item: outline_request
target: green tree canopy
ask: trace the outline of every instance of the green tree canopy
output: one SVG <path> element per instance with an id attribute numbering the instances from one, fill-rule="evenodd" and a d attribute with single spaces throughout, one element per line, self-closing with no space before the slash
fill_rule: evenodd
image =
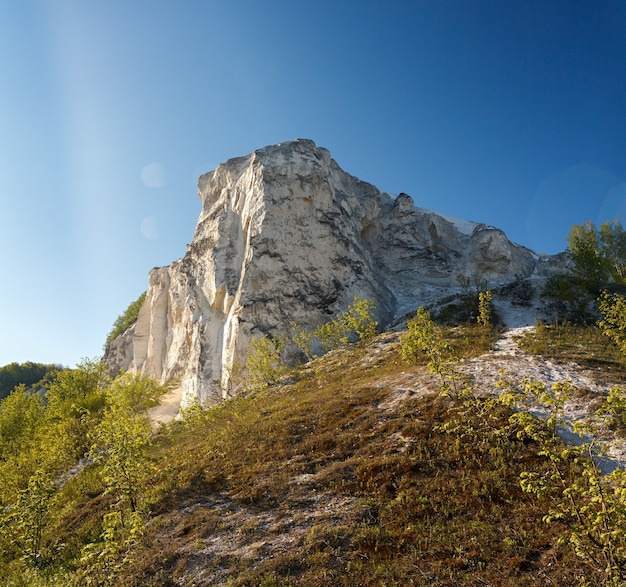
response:
<path id="1" fill-rule="evenodd" d="M 599 308 L 603 315 L 603 319 L 599 321 L 599 325 L 605 334 L 614 340 L 624 354 L 626 354 L 626 297 L 616 293 L 611 294 L 605 290 L 601 294 L 599 298 Z"/>
<path id="2" fill-rule="evenodd" d="M 603 223 L 600 227 L 600 240 L 606 265 L 614 281 L 620 284 L 626 284 L 626 232 L 622 227 L 618 220 L 612 223 L 608 222 Z"/>
<path id="3" fill-rule="evenodd" d="M 99 360 L 83 359 L 76 369 L 70 369 L 57 373 L 46 382 L 45 386 L 47 390 L 46 395 L 49 406 L 49 412 L 57 414 L 63 417 L 71 413 L 82 409 L 97 410 L 103 407 L 103 390 L 110 381 L 107 366 Z"/>
<path id="4" fill-rule="evenodd" d="M 599 229 L 591 222 L 587 222 L 581 225 L 573 225 L 568 238 L 569 246 L 574 264 L 573 270 L 575 275 L 585 287 L 592 291 L 597 292 L 611 280 L 616 283 L 622 285 L 626 284 L 626 233 L 617 219 L 616 221 L 603 223 Z"/>
<path id="5" fill-rule="evenodd" d="M 137 320 L 140 309 L 145 300 L 146 292 L 143 292 L 137 299 L 128 306 L 124 313 L 118 316 L 114 323 L 111 331 L 106 338 L 105 346 L 109 345 L 115 338 L 124 332 Z"/>
<path id="6" fill-rule="evenodd" d="M 45 377 L 64 368 L 60 365 L 36 363 L 28 361 L 23 363 L 14 362 L 6 365 L 0 368 L 0 399 L 6 397 L 16 387 L 21 384 L 30 387 L 41 381 Z"/>
<path id="7" fill-rule="evenodd" d="M 29 391 L 24 385 L 19 385 L 10 395 L 0 402 L 0 459 L 6 460 L 10 455 L 17 455 L 25 443 L 30 441 L 35 435 L 38 426 L 44 416 L 45 406 L 43 395 Z"/>

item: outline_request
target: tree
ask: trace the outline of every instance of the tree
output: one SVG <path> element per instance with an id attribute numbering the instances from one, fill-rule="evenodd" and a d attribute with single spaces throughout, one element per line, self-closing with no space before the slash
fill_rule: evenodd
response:
<path id="1" fill-rule="evenodd" d="M 361 341 L 369 340 L 375 337 L 377 333 L 378 323 L 372 318 L 375 310 L 375 302 L 370 299 L 363 299 L 355 296 L 352 303 L 348 307 L 347 311 L 340 315 L 339 320 L 343 326 L 345 333 L 345 340 L 349 341 L 352 338 Z"/>
<path id="2" fill-rule="evenodd" d="M 133 547 L 137 546 L 145 530 L 145 524 L 140 512 L 133 512 L 125 518 L 121 511 L 113 511 L 104 515 L 102 525 L 102 531 L 99 542 L 89 543 L 83 549 L 81 561 L 82 567 L 78 575 L 78 582 L 72 585 L 96 587 L 112 587 L 118 584 L 118 575 L 122 570 L 133 562 L 132 551 Z"/>
<path id="3" fill-rule="evenodd" d="M 609 475 L 603 474 L 596 457 L 602 454 L 602 446 L 590 436 L 588 428 L 574 425 L 574 431 L 580 435 L 580 442 L 573 446 L 565 446 L 558 436 L 558 429 L 567 428 L 564 412 L 565 403 L 578 390 L 569 382 L 554 383 L 549 389 L 540 381 L 524 380 L 521 387 L 504 380 L 498 385 L 503 389 L 499 401 L 516 410 L 510 418 L 518 438 L 533 441 L 539 448 L 538 454 L 546 459 L 549 469 L 547 474 L 524 470 L 519 477 L 523 491 L 542 497 L 549 497 L 551 505 L 543 520 L 547 524 L 566 522 L 567 541 L 578 556 L 604 575 L 604 585 L 623 586 L 626 579 L 626 473 L 618 467 Z M 623 394 L 614 391 L 612 403 L 595 413 L 601 417 L 612 416 L 615 411 L 620 415 L 625 404 Z M 545 420 L 538 418 L 533 412 L 538 410 L 546 414 Z"/>
<path id="4" fill-rule="evenodd" d="M 115 338 L 123 333 L 136 322 L 141 308 L 145 300 L 146 292 L 143 292 L 139 297 L 139 298 L 132 302 L 122 314 L 117 317 L 110 332 L 106 338 L 105 347 L 109 345 Z"/>
<path id="5" fill-rule="evenodd" d="M 464 377 L 453 365 L 457 358 L 451 345 L 446 341 L 443 329 L 432 320 L 429 312 L 423 307 L 419 307 L 414 317 L 407 322 L 407 330 L 400 336 L 400 352 L 403 359 L 409 363 L 418 363 L 421 357 L 426 359 L 431 374 L 439 378 L 441 395 L 456 400 L 465 399 L 472 395 L 473 390 Z"/>
<path id="6" fill-rule="evenodd" d="M 573 263 L 571 274 L 556 275 L 548 279 L 541 296 L 546 300 L 547 311 L 554 312 L 556 319 L 566 319 L 573 322 L 588 322 L 592 317 L 590 310 L 594 300 L 602 289 L 607 287 L 612 283 L 623 288 L 626 284 L 626 233 L 618 220 L 603 223 L 598 230 L 592 222 L 587 222 L 581 225 L 573 225 L 568 238 L 569 248 Z"/>
<path id="7" fill-rule="evenodd" d="M 626 232 L 622 227 L 620 222 L 616 220 L 614 223 L 607 222 L 603 223 L 600 228 L 600 241 L 602 245 L 605 262 L 615 283 L 623 285 L 626 284 Z"/>
<path id="8" fill-rule="evenodd" d="M 573 225 L 568 238 L 570 250 L 574 264 L 574 275 L 589 289 L 596 291 L 605 283 L 608 277 L 608 271 L 602 255 L 599 236 L 595 226 L 590 221 L 582 225 Z"/>
<path id="9" fill-rule="evenodd" d="M 38 383 L 47 376 L 51 376 L 56 372 L 64 368 L 59 365 L 35 363 L 29 361 L 24 363 L 13 362 L 0 368 L 0 399 L 9 395 L 12 390 L 20 384 L 30 387 Z"/>
<path id="10" fill-rule="evenodd" d="M 80 585 L 108 586 L 115 585 L 118 573 L 128 564 L 132 562 L 132 549 L 137 543 L 145 528 L 145 513 L 142 498 L 150 461 L 150 449 L 153 443 L 153 429 L 146 410 L 157 404 L 159 399 L 167 390 L 151 378 L 141 374 L 122 373 L 106 388 L 106 406 L 102 419 L 90 436 L 92 443 L 89 455 L 100 468 L 100 473 L 106 486 L 105 492 L 112 495 L 115 500 L 111 511 L 103 516 L 102 531 L 99 540 L 84 546 L 82 562 L 83 568 L 79 578 Z"/>
<path id="11" fill-rule="evenodd" d="M 30 479 L 27 487 L 20 491 L 15 502 L 5 509 L 0 518 L 0 527 L 3 540 L 10 544 L 28 564 L 35 566 L 40 565 L 44 547 L 44 532 L 46 528 L 50 511 L 56 496 L 56 490 L 52 479 L 48 473 L 39 468 Z"/>
<path id="12" fill-rule="evenodd" d="M 601 294 L 598 300 L 599 308 L 604 317 L 598 324 L 606 335 L 613 339 L 620 349 L 622 353 L 626 354 L 626 298 L 618 293 L 611 294 L 605 290 Z"/>
<path id="13" fill-rule="evenodd" d="M 312 332 L 304 332 L 295 325 L 295 332 L 291 338 L 309 360 L 319 354 L 320 349 L 322 354 L 353 342 L 369 340 L 377 335 L 378 322 L 374 320 L 373 316 L 375 308 L 375 302 L 369 299 L 365 299 L 354 296 L 353 300 L 346 311 L 339 314 L 331 321 L 324 323 Z"/>
<path id="14" fill-rule="evenodd" d="M 47 382 L 47 404 L 45 424 L 48 429 L 46 443 L 46 451 L 61 467 L 70 465 L 89 451 L 88 433 L 101 418 L 106 402 L 106 389 L 110 382 L 107 366 L 99 360 L 84 359 L 76 368 L 59 372 Z"/>
<path id="15" fill-rule="evenodd" d="M 544 306 L 547 312 L 553 315 L 555 323 L 565 320 L 575 323 L 587 322 L 590 316 L 588 307 L 593 298 L 579 280 L 571 275 L 565 274 L 557 274 L 548 278 L 542 291 L 541 296 L 544 300 Z"/>
<path id="16" fill-rule="evenodd" d="M 602 223 L 599 231 L 592 222 L 587 222 L 582 225 L 573 225 L 568 238 L 569 247 L 574 265 L 573 271 L 578 280 L 588 289 L 593 292 L 597 292 L 612 279 L 615 283 L 624 285 L 626 275 L 626 234 L 619 221 Z"/>
<path id="17" fill-rule="evenodd" d="M 279 338 L 264 336 L 260 338 L 251 340 L 249 352 L 246 365 L 252 388 L 260 388 L 275 385 L 287 372 L 287 368 L 282 362 L 282 356 L 285 346 L 285 340 L 283 337 Z"/>
<path id="18" fill-rule="evenodd" d="M 493 311 L 492 302 L 492 295 L 491 291 L 479 292 L 479 298 L 478 302 L 479 314 L 477 319 L 478 323 L 484 326 L 490 326 L 492 321 L 492 315 Z"/>
<path id="19" fill-rule="evenodd" d="M 475 272 L 470 276 L 463 274 L 457 274 L 456 279 L 459 286 L 459 290 L 458 294 L 454 296 L 454 301 L 446 304 L 439 309 L 437 319 L 444 323 L 451 324 L 463 322 L 472 322 L 478 315 L 481 292 L 485 292 L 488 283 L 484 276 L 477 272 Z"/>
<path id="20" fill-rule="evenodd" d="M 35 435 L 38 427 L 44 417 L 45 407 L 43 398 L 40 394 L 29 391 L 25 385 L 20 385 L 6 398 L 0 402 L 0 459 L 5 460 L 11 456 L 16 456 Z"/>
<path id="21" fill-rule="evenodd" d="M 57 373 L 45 382 L 47 400 L 51 411 L 64 415 L 71 411 L 79 410 L 83 408 L 93 411 L 101 410 L 104 405 L 104 390 L 110 382 L 107 365 L 98 359 L 83 359 L 75 369 L 68 369 Z"/>
<path id="22" fill-rule="evenodd" d="M 162 385 L 161 385 L 153 378 L 144 374 L 123 372 L 117 377 L 112 382 L 109 389 L 109 403 L 113 404 L 132 414 L 139 414 L 157 405 L 162 397 L 168 390 Z"/>
<path id="23" fill-rule="evenodd" d="M 90 455 L 93 460 L 102 466 L 102 477 L 107 487 L 106 492 L 111 494 L 116 498 L 116 502 L 120 508 L 126 506 L 133 512 L 138 510 L 139 498 L 142 488 L 141 481 L 145 473 L 148 451 L 152 441 L 152 429 L 147 415 L 129 413 L 119 406 L 111 406 L 106 411 L 104 417 L 96 431 Z"/>
<path id="24" fill-rule="evenodd" d="M 402 358 L 409 363 L 414 363 L 418 361 L 420 357 L 426 357 L 431 362 L 435 362 L 440 363 L 449 361 L 451 357 L 451 349 L 449 345 L 446 341 L 442 329 L 432 319 L 429 311 L 424 307 L 420 307 L 413 318 L 407 321 L 407 330 L 400 336 L 400 350 Z"/>
<path id="25" fill-rule="evenodd" d="M 102 467 L 102 476 L 107 486 L 107 491 L 116 497 L 118 506 L 122 509 L 126 506 L 134 513 L 139 509 L 142 483 L 147 465 L 149 449 L 152 444 L 152 426 L 146 410 L 156 404 L 167 390 L 145 375 L 124 373 L 115 379 L 106 392 L 107 405 L 102 419 L 92 436 L 91 458 Z"/>

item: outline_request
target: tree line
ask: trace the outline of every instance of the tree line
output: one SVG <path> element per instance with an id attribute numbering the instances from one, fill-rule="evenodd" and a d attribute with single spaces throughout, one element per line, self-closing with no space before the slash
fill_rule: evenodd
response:
<path id="1" fill-rule="evenodd" d="M 32 362 L 28 361 L 23 363 L 13 362 L 0 368 L 0 400 L 8 396 L 15 387 L 22 384 L 29 388 L 37 384 L 45 378 L 63 369 L 62 365 L 54 364 L 45 364 Z"/>

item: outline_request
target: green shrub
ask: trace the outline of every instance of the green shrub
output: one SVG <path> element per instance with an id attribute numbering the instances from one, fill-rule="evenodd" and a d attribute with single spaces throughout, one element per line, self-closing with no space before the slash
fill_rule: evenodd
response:
<path id="1" fill-rule="evenodd" d="M 0 513 L 0 528 L 2 532 L 3 540 L 9 548 L 13 549 L 24 561 L 33 566 L 43 565 L 46 548 L 45 532 L 49 521 L 50 512 L 56 498 L 56 489 L 53 481 L 48 472 L 38 469 L 30 479 L 26 488 L 20 491 L 15 502 Z"/>
<path id="2" fill-rule="evenodd" d="M 418 363 L 422 357 L 430 361 L 443 362 L 451 359 L 451 349 L 444 337 L 443 329 L 432 320 L 430 312 L 425 307 L 420 307 L 413 318 L 407 321 L 407 330 L 400 336 L 400 352 L 403 359 L 408 363 Z"/>
<path id="3" fill-rule="evenodd" d="M 142 374 L 121 373 L 110 385 L 106 391 L 106 407 L 102 418 L 95 429 L 89 431 L 92 444 L 89 455 L 93 461 L 101 466 L 101 474 L 107 488 L 106 492 L 114 496 L 118 505 L 126 506 L 133 512 L 138 511 L 142 489 L 142 480 L 148 460 L 148 452 L 153 442 L 152 425 L 146 411 L 158 404 L 160 398 L 166 393 L 166 389 L 151 378 Z"/>
<path id="4" fill-rule="evenodd" d="M 577 277 L 571 274 L 559 274 L 548 277 L 541 294 L 545 311 L 553 316 L 555 323 L 566 321 L 577 324 L 584 324 L 590 321 L 589 305 L 593 298 Z"/>
<path id="5" fill-rule="evenodd" d="M 493 307 L 492 309 L 492 295 L 491 291 L 479 292 L 479 314 L 477 319 L 478 323 L 484 326 L 489 326 L 492 322 Z"/>
<path id="6" fill-rule="evenodd" d="M 378 322 L 374 321 L 373 314 L 375 307 L 375 301 L 368 299 L 362 299 L 356 295 L 346 311 L 340 314 L 334 319 L 321 325 L 314 332 L 306 332 L 300 329 L 295 325 L 295 331 L 291 339 L 305 355 L 309 359 L 353 342 L 369 340 L 377 335 Z M 318 347 L 321 352 L 316 352 Z"/>
<path id="7" fill-rule="evenodd" d="M 285 341 L 284 337 L 277 338 L 273 337 L 264 336 L 258 339 L 253 339 L 250 344 L 250 348 L 246 364 L 250 386 L 254 389 L 275 385 L 288 371 L 287 367 L 282 363 L 282 356 L 285 346 Z"/>
<path id="8" fill-rule="evenodd" d="M 460 274 L 456 276 L 456 280 L 459 286 L 459 291 L 441 301 L 439 306 L 433 317 L 439 324 L 454 325 L 473 322 L 479 314 L 479 307 L 481 292 L 485 291 L 488 282 L 478 273 L 474 273 L 471 277 L 466 275 Z"/>
<path id="9" fill-rule="evenodd" d="M 626 298 L 618 294 L 611 294 L 606 291 L 603 291 L 598 301 L 600 310 L 605 318 L 598 323 L 605 335 L 613 339 L 623 353 L 626 354 Z"/>
<path id="10" fill-rule="evenodd" d="M 569 544 L 575 554 L 603 577 L 602 585 L 621 586 L 626 582 L 626 473 L 619 467 L 610 474 L 604 474 L 596 457 L 604 452 L 601 444 L 587 435 L 590 431 L 587 426 L 574 426 L 574 431 L 580 435 L 580 443 L 574 446 L 566 446 L 558 436 L 558 431 L 567 427 L 564 412 L 566 402 L 578 390 L 569 382 L 555 383 L 549 388 L 540 381 L 524 380 L 520 386 L 507 382 L 500 382 L 504 389 L 499 400 L 516 410 L 509 420 L 517 430 L 518 438 L 535 443 L 549 467 L 548 473 L 529 470 L 520 473 L 520 483 L 523 491 L 534 494 L 541 499 L 548 497 L 550 505 L 542 521 L 556 528 L 563 522 L 567 524 L 563 541 Z M 613 390 L 611 404 L 596 413 L 600 416 L 611 417 L 616 413 L 621 415 L 625 403 L 622 390 Z M 541 420 L 532 413 L 538 406 L 547 416 Z"/>
<path id="11" fill-rule="evenodd" d="M 39 394 L 28 391 L 24 385 L 20 385 L 7 397 L 0 402 L 0 459 L 4 461 L 12 455 L 17 456 L 32 439 L 41 423 L 45 413 L 45 399 Z"/>
<path id="12" fill-rule="evenodd" d="M 618 284 L 624 284 L 626 276 L 626 233 L 618 220 L 614 222 L 604 222 L 598 230 L 592 222 L 587 222 L 582 225 L 573 225 L 569 237 L 569 247 L 574 264 L 573 270 L 578 279 L 591 291 L 596 292 L 611 280 Z"/>
<path id="13" fill-rule="evenodd" d="M 107 335 L 105 346 L 107 346 L 118 336 L 127 330 L 130 326 L 136 322 L 141 307 L 145 300 L 146 292 L 143 292 L 138 299 L 131 303 L 127 308 L 124 313 L 118 316 L 114 323 L 111 332 Z"/>
<path id="14" fill-rule="evenodd" d="M 609 428 L 622 431 L 626 430 L 626 389 L 621 386 L 613 386 L 610 390 L 603 406 L 597 412 L 606 422 Z"/>
<path id="15" fill-rule="evenodd" d="M 400 353 L 404 361 L 415 364 L 425 359 L 432 375 L 438 377 L 440 386 L 440 395 L 456 400 L 460 400 L 471 396 L 473 392 L 471 385 L 463 375 L 456 369 L 454 363 L 459 358 L 454 348 L 445 338 L 444 330 L 433 321 L 430 314 L 423 306 L 417 310 L 415 317 L 407 322 L 407 330 L 400 336 Z"/>

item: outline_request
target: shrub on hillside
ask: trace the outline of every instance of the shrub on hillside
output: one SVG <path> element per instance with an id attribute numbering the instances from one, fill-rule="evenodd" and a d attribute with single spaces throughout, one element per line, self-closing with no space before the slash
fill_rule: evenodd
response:
<path id="1" fill-rule="evenodd" d="M 307 332 L 295 326 L 295 331 L 292 337 L 293 341 L 308 359 L 318 356 L 352 342 L 368 340 L 377 335 L 378 322 L 374 320 L 373 315 L 375 308 L 375 301 L 368 299 L 363 299 L 355 296 L 347 310 L 332 320 L 321 325 L 314 332 Z"/>
<path id="2" fill-rule="evenodd" d="M 138 299 L 131 303 L 127 308 L 123 314 L 119 315 L 115 321 L 111 330 L 106 339 L 105 346 L 108 346 L 116 337 L 120 335 L 136 322 L 138 317 L 139 311 L 145 300 L 146 292 L 143 292 Z"/>
<path id="3" fill-rule="evenodd" d="M 612 294 L 604 290 L 598 299 L 599 309 L 605 317 L 598 323 L 605 335 L 613 339 L 623 353 L 626 354 L 626 298 L 616 293 Z"/>
<path id="4" fill-rule="evenodd" d="M 253 339 L 250 344 L 250 349 L 246 365 L 248 373 L 250 387 L 254 389 L 275 385 L 287 372 L 287 368 L 282 361 L 282 356 L 285 345 L 285 340 L 283 337 L 279 338 L 264 336 L 258 339 Z"/>

